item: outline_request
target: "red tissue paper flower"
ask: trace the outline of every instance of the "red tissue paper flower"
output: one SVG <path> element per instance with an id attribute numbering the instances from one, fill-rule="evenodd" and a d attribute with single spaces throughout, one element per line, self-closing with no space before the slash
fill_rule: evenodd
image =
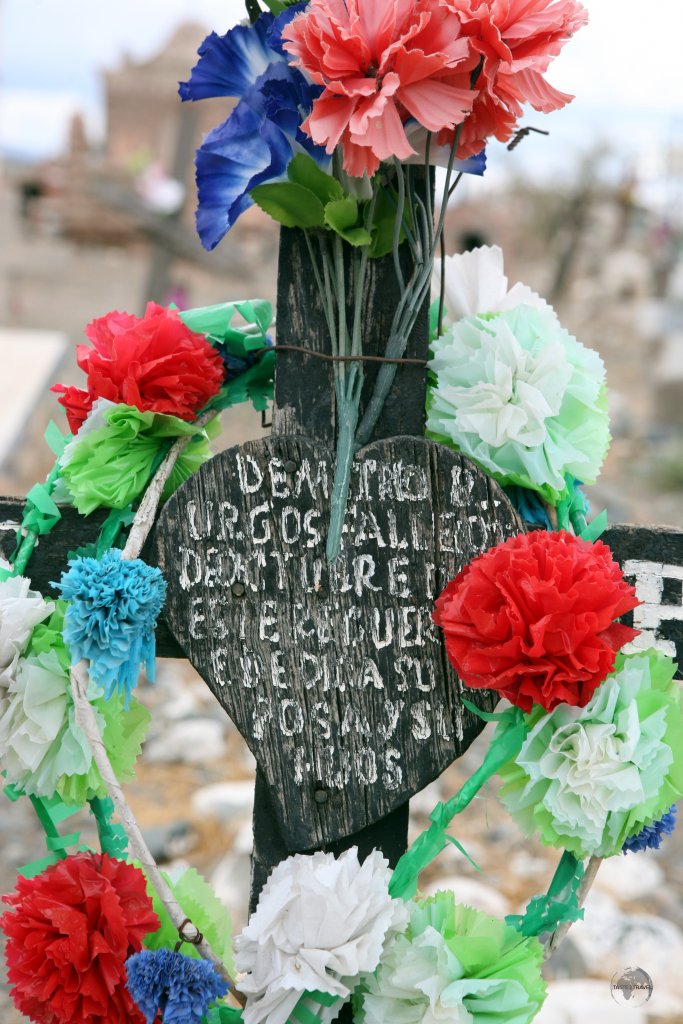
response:
<path id="1" fill-rule="evenodd" d="M 411 117 L 431 132 L 455 127 L 471 109 L 474 97 L 469 79 L 480 58 L 463 34 L 460 18 L 437 0 L 313 0 L 283 32 L 285 47 L 314 82 L 325 87 L 302 127 L 318 145 L 324 145 L 330 154 L 340 142 L 344 149 L 344 167 L 350 175 L 375 174 L 380 162 L 395 157 L 402 161 L 415 153 L 402 126 Z"/>
<path id="2" fill-rule="evenodd" d="M 125 960 L 141 949 L 144 936 L 158 929 L 160 922 L 153 910 L 141 870 L 103 854 L 81 853 L 66 857 L 33 879 L 19 878 L 15 892 L 2 898 L 12 908 L 1 917 L 0 926 L 7 937 L 6 958 L 12 998 L 18 1010 L 39 1024 L 145 1024 L 126 987 Z"/>
<path id="3" fill-rule="evenodd" d="M 79 345 L 77 349 L 77 364 L 88 376 L 88 390 L 57 384 L 51 390 L 64 395 L 59 400 L 66 410 L 71 432 L 76 433 L 86 418 L 94 402 L 99 398 L 136 407 L 141 410 L 172 415 L 191 422 L 200 409 L 219 392 L 223 382 L 224 365 L 220 355 L 203 335 L 192 331 L 183 323 L 178 312 L 149 302 L 143 318 L 115 311 L 92 321 L 84 332 L 94 347 Z"/>
<path id="4" fill-rule="evenodd" d="M 477 97 L 471 114 L 464 123 L 457 155 L 462 158 L 479 153 L 491 135 L 505 142 L 512 136 L 525 103 L 542 112 L 550 112 L 565 106 L 574 97 L 552 87 L 543 76 L 568 39 L 588 21 L 588 13 L 578 0 L 449 0 L 444 0 L 445 5 L 462 19 L 464 33 L 481 60 L 481 69 L 476 81 Z M 450 137 L 442 132 L 439 142 L 446 143 L 454 137 L 450 131 Z"/>
<path id="5" fill-rule="evenodd" d="M 562 702 L 583 708 L 614 666 L 617 651 L 639 634 L 637 630 L 612 621 L 639 605 L 634 588 L 627 584 L 607 545 L 599 541 L 594 544 L 565 532 L 538 531 L 509 539 L 473 560 L 449 583 L 435 603 L 434 621 L 444 629 L 447 655 L 462 681 L 469 687 L 494 690 L 527 713 L 535 703 L 550 711 Z"/>

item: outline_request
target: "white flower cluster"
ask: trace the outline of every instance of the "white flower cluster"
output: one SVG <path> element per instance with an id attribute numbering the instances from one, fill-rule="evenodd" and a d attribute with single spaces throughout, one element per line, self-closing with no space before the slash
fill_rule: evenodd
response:
<path id="1" fill-rule="evenodd" d="M 363 976 L 376 970 L 388 937 L 406 926 L 409 914 L 404 903 L 389 896 L 388 888 L 391 873 L 388 863 L 379 851 L 373 851 L 361 865 L 356 848 L 351 848 L 336 859 L 332 854 L 295 855 L 277 865 L 262 892 L 257 909 L 248 925 L 236 939 L 236 967 L 247 976 L 239 980 L 239 988 L 248 997 L 243 1016 L 245 1024 L 284 1024 L 305 992 L 317 991 L 336 998 L 332 1007 L 316 1007 L 321 1024 L 334 1019 Z"/>

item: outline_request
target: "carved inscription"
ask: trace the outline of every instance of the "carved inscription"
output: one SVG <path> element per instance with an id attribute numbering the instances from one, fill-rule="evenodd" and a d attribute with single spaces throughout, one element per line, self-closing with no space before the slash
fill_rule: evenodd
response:
<path id="1" fill-rule="evenodd" d="M 300 844 L 302 829 L 311 845 L 365 826 L 421 788 L 467 746 L 480 727 L 463 714 L 457 681 L 446 664 L 439 635 L 430 619 L 434 596 L 471 557 L 521 528 L 502 493 L 465 460 L 430 442 L 411 438 L 376 443 L 355 460 L 340 556 L 332 566 L 325 560 L 325 535 L 334 462 L 329 449 L 311 442 L 279 437 L 228 451 L 207 465 L 166 507 L 160 531 L 166 564 L 175 566 L 169 619 L 188 655 L 239 726 L 272 785 L 286 784 L 284 815 Z"/>

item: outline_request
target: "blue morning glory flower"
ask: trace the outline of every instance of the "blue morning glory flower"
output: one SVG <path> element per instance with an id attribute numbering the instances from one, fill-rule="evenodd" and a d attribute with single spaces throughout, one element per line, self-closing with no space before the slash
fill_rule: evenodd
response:
<path id="1" fill-rule="evenodd" d="M 320 93 L 320 87 L 308 84 L 300 73 L 283 62 L 274 62 L 245 95 L 225 122 L 209 132 L 196 154 L 196 172 L 199 202 L 196 217 L 196 225 L 201 242 L 206 249 L 213 249 L 244 211 L 254 203 L 248 192 L 260 183 L 286 180 L 287 165 L 297 152 L 306 152 L 327 168 L 330 160 L 322 147 L 318 147 L 301 131 L 300 124 L 312 107 L 313 99 Z"/>
<path id="2" fill-rule="evenodd" d="M 272 24 L 267 31 L 267 37 L 268 45 L 277 53 L 283 56 L 285 60 L 289 59 L 283 45 L 282 35 L 285 28 L 290 22 L 306 9 L 308 5 L 308 0 L 304 0 L 304 2 L 293 4 L 288 7 L 274 19 Z"/>
<path id="3" fill-rule="evenodd" d="M 253 25 L 238 25 L 231 29 L 222 37 L 213 32 L 204 40 L 199 49 L 199 59 L 192 71 L 188 81 L 179 84 L 179 95 L 183 101 L 219 97 L 240 97 L 252 86 L 273 61 L 285 59 L 283 53 L 272 48 L 268 38 L 275 20 L 271 13 L 263 13 Z"/>
<path id="4" fill-rule="evenodd" d="M 484 175 L 487 164 L 486 151 L 484 148 L 480 153 L 463 160 L 457 160 L 454 165 L 454 170 L 458 173 L 466 173 L 480 176 Z"/>
<path id="5" fill-rule="evenodd" d="M 133 955 L 126 961 L 127 985 L 133 999 L 146 1019 L 146 1024 L 153 1024 L 161 1010 L 163 1024 L 199 1024 L 213 1001 L 226 995 L 229 986 L 218 973 L 213 964 L 205 960 L 193 959 L 168 949 L 145 950 Z"/>
<path id="6" fill-rule="evenodd" d="M 127 708 L 131 692 L 137 682 L 141 666 L 145 664 L 148 680 L 155 681 L 155 625 L 165 599 L 166 583 L 160 570 L 149 566 L 140 559 L 121 561 L 119 549 L 106 552 L 102 558 L 80 557 L 72 560 L 57 587 L 61 590 L 62 597 L 70 602 L 65 615 L 63 635 L 74 663 L 84 659 L 88 660 L 90 677 L 105 690 L 108 699 L 117 689 L 125 694 Z"/>
<path id="7" fill-rule="evenodd" d="M 625 854 L 632 852 L 641 852 L 647 849 L 658 849 L 664 837 L 672 834 L 675 829 L 677 808 L 675 804 L 665 813 L 661 819 L 645 827 L 638 833 L 625 841 L 621 851 Z"/>

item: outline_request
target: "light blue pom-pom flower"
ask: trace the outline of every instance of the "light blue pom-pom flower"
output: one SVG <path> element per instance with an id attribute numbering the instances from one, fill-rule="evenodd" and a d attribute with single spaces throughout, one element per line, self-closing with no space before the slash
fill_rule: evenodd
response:
<path id="1" fill-rule="evenodd" d="M 69 603 L 65 618 L 63 635 L 74 663 L 84 659 L 90 662 L 90 677 L 103 688 L 108 699 L 117 689 L 125 694 L 127 707 L 143 663 L 149 680 L 154 682 L 155 668 L 155 625 L 165 599 L 166 585 L 160 570 L 149 566 L 141 560 L 121 561 L 119 550 L 114 549 L 105 553 L 102 558 L 80 557 L 71 561 L 58 586 L 63 596 Z"/>
<path id="2" fill-rule="evenodd" d="M 162 949 L 154 951 L 144 950 L 135 954 L 126 961 L 128 991 L 146 1019 L 146 1024 L 153 1024 L 161 1010 L 163 1024 L 200 1024 L 209 1006 L 215 999 L 225 996 L 228 990 L 228 983 L 221 978 L 213 964 L 205 960 L 192 959 L 170 949 Z"/>
<path id="3" fill-rule="evenodd" d="M 623 847 L 623 853 L 636 852 L 641 852 L 647 849 L 659 849 L 663 838 L 672 834 L 676 826 L 676 805 L 674 805 L 660 819 L 645 827 L 638 833 L 625 841 Z"/>

